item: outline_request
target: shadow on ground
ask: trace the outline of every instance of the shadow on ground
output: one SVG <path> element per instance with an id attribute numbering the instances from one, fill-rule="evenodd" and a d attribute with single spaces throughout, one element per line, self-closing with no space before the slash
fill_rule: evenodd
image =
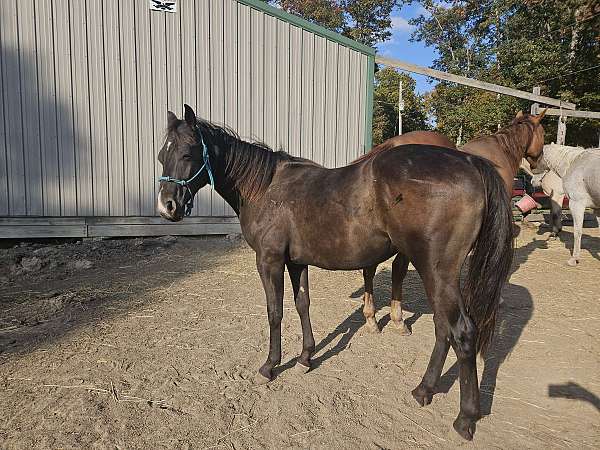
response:
<path id="1" fill-rule="evenodd" d="M 550 398 L 561 398 L 584 401 L 589 403 L 596 408 L 597 411 L 600 412 L 600 398 L 596 395 L 574 382 L 570 382 L 562 384 L 553 384 L 548 386 L 548 394 Z"/>
<path id="2" fill-rule="evenodd" d="M 491 413 L 498 372 L 501 366 L 517 344 L 534 311 L 533 300 L 529 291 L 523 286 L 507 283 L 503 291 L 504 302 L 499 309 L 494 340 L 484 360 L 484 365 L 480 380 L 482 414 L 487 415 Z M 315 354 L 325 348 L 338 337 L 343 335 L 336 345 L 314 359 L 314 368 L 318 366 L 328 359 L 337 355 L 345 349 L 365 321 L 361 306 L 353 312 L 330 333 L 317 344 Z M 409 317 L 405 317 L 405 322 L 410 330 L 424 314 L 432 314 L 433 312 L 429 304 L 420 278 L 416 270 L 409 270 L 403 282 L 403 311 L 413 314 Z M 391 271 L 385 268 L 376 273 L 374 280 L 374 290 L 375 306 L 377 311 L 389 304 L 391 288 Z M 547 248 L 546 240 L 533 240 L 515 250 L 511 275 L 537 250 Z M 458 367 L 455 363 L 443 375 L 438 385 L 437 392 L 448 392 L 458 378 Z M 380 329 L 385 328 L 391 317 L 387 314 L 378 321 Z M 364 286 L 351 293 L 350 298 L 361 298 L 364 293 Z"/>
<path id="3" fill-rule="evenodd" d="M 54 248 L 53 258 L 71 259 L 71 245 L 80 248 L 89 244 L 92 251 L 90 257 L 94 266 L 75 272 L 68 268 L 68 262 L 60 266 L 41 268 L 45 275 L 24 274 L 3 285 L 0 291 L 0 358 L 4 359 L 33 351 L 38 348 L 53 343 L 78 329 L 97 326 L 103 322 L 132 310 L 144 307 L 156 300 L 157 296 L 149 294 L 162 289 L 167 290 L 192 273 L 214 269 L 227 251 L 235 248 L 237 244 L 224 244 L 221 238 L 205 239 L 183 238 L 168 249 L 156 244 L 156 239 L 121 240 L 121 244 L 114 239 L 97 242 L 69 243 L 38 248 Z M 104 252 L 106 246 L 116 245 L 124 246 L 118 251 Z M 187 261 L 184 266 L 179 261 Z M 31 248 L 25 251 L 34 253 Z"/>

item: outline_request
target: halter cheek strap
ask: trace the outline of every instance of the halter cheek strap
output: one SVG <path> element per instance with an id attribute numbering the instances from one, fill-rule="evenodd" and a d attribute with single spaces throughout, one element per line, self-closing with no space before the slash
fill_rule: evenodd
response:
<path id="1" fill-rule="evenodd" d="M 159 177 L 158 181 L 172 182 L 180 185 L 187 190 L 190 195 L 188 200 L 185 205 L 185 216 L 189 216 L 192 212 L 194 195 L 191 190 L 189 185 L 205 168 L 209 177 L 211 187 L 214 189 L 214 178 L 210 162 L 208 150 L 200 132 L 198 130 L 198 134 L 202 145 L 203 162 L 204 162 L 200 169 L 190 178 L 186 180 L 177 179 L 169 176 L 163 176 Z"/>

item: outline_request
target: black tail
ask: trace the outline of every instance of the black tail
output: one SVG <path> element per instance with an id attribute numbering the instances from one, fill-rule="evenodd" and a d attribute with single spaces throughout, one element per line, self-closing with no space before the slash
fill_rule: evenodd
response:
<path id="1" fill-rule="evenodd" d="M 486 160 L 478 158 L 472 158 L 473 163 L 480 173 L 484 184 L 486 199 L 486 206 L 479 234 L 473 246 L 466 279 L 464 285 L 466 313 L 475 324 L 477 329 L 476 351 L 485 355 L 493 335 L 502 287 L 507 280 L 512 262 L 513 250 L 513 224 L 510 200 L 503 181 L 494 167 Z"/>

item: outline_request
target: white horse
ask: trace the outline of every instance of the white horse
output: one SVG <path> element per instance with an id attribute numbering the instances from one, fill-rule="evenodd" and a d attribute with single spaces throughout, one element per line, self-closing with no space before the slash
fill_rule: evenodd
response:
<path id="1" fill-rule="evenodd" d="M 538 162 L 538 169 L 548 171 L 554 175 L 541 174 L 536 176 L 542 186 L 547 176 L 550 177 L 546 183 L 550 188 L 554 197 L 561 200 L 557 203 L 561 208 L 563 195 L 567 195 L 574 225 L 574 245 L 571 258 L 567 261 L 569 265 L 574 266 L 579 263 L 581 248 L 581 240 L 585 208 L 592 208 L 600 223 L 600 149 L 587 149 L 554 144 L 544 145 L 543 156 Z M 560 178 L 562 182 L 562 190 L 556 179 Z M 555 210 L 553 204 L 553 222 L 555 222 Z M 555 223 L 553 223 L 553 231 L 555 231 Z M 560 214 L 557 220 L 560 224 Z M 534 179 L 532 183 L 538 181 Z"/>

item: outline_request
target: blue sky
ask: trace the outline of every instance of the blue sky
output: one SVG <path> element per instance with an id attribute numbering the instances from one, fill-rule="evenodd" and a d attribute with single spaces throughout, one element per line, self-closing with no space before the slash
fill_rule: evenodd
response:
<path id="1" fill-rule="evenodd" d="M 392 37 L 386 42 L 376 46 L 377 50 L 380 55 L 398 59 L 415 64 L 430 67 L 437 54 L 434 49 L 418 42 L 410 42 L 409 40 L 414 27 L 408 23 L 409 19 L 416 17 L 426 11 L 417 1 L 412 4 L 402 7 L 401 9 L 397 8 L 392 12 Z M 424 76 L 410 73 L 410 74 L 416 81 L 417 91 L 421 93 L 427 92 L 433 88 L 434 84 L 430 83 L 428 78 Z"/>

